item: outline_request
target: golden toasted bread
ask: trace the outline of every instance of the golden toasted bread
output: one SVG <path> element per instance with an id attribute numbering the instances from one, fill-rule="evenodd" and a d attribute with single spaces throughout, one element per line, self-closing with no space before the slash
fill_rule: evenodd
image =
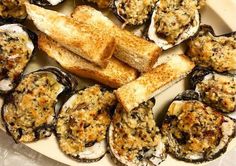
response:
<path id="1" fill-rule="evenodd" d="M 136 36 L 130 32 L 123 30 L 117 26 L 100 12 L 93 8 L 88 6 L 79 6 L 73 11 L 72 16 L 73 18 L 80 22 L 86 23 L 87 24 L 96 26 L 97 28 L 105 30 L 109 34 L 116 39 L 116 45 L 117 43 L 116 49 L 114 55 L 115 56 L 120 60 L 128 64 L 134 68 L 142 72 L 145 72 L 151 69 L 157 60 L 160 53 L 161 53 L 161 49 L 156 45 L 143 39 Z"/>
<path id="2" fill-rule="evenodd" d="M 47 53 L 47 55 L 57 61 L 62 67 L 78 76 L 79 76 L 92 79 L 104 84 L 108 86 L 113 88 L 117 88 L 137 78 L 138 74 L 137 70 L 134 69 L 122 62 L 113 57 L 110 59 L 108 64 L 106 68 L 101 68 L 97 66 L 78 56 L 56 42 L 49 37 L 44 34 L 40 33 L 39 35 L 38 44 L 40 49 Z"/>
<path id="3" fill-rule="evenodd" d="M 83 22 L 79 22 L 69 17 L 65 16 L 58 12 L 49 10 L 30 4 L 26 3 L 26 9 L 28 14 L 31 18 L 38 29 L 46 34 L 66 48 L 84 58 L 102 67 L 106 67 L 106 66 L 114 51 L 115 47 L 115 39 L 104 31 L 92 25 L 87 24 Z"/>
<path id="4" fill-rule="evenodd" d="M 118 89 L 115 93 L 120 103 L 122 104 L 126 111 L 130 111 L 136 107 L 141 103 L 153 97 L 161 92 L 166 89 L 173 84 L 185 77 L 194 67 L 195 66 L 193 62 L 189 60 L 186 56 L 182 55 L 173 55 L 169 60 L 167 63 L 164 63 L 158 66 L 152 70 L 146 73 L 145 73 L 137 79 L 119 88 Z"/>

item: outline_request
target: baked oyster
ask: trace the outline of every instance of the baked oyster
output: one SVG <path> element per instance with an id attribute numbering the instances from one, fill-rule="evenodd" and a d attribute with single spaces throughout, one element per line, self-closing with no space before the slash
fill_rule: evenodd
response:
<path id="1" fill-rule="evenodd" d="M 198 93 L 188 90 L 182 94 L 178 95 L 176 99 L 169 105 L 168 111 L 161 128 L 161 132 L 166 139 L 167 151 L 175 158 L 189 162 L 202 162 L 212 160 L 218 157 L 226 151 L 228 144 L 235 135 L 236 124 L 234 120 L 216 111 L 212 108 L 199 101 Z"/>
<path id="2" fill-rule="evenodd" d="M 148 28 L 147 33 L 147 38 L 156 43 L 160 47 L 164 50 L 166 50 L 174 46 L 179 44 L 190 37 L 196 34 L 199 28 L 200 24 L 200 16 L 199 9 L 205 4 L 205 0 L 159 0 L 156 5 L 151 17 L 151 22 Z"/>
<path id="3" fill-rule="evenodd" d="M 228 74 L 220 74 L 206 68 L 198 67 L 196 68 L 195 68 L 191 74 L 190 78 L 190 82 L 193 89 L 200 94 L 201 98 L 201 100 L 215 109 L 223 112 L 228 113 L 236 111 L 236 75 Z"/>
<path id="4" fill-rule="evenodd" d="M 21 22 L 25 20 L 27 16 L 26 8 L 24 3 L 28 3 L 28 2 L 42 6 L 54 6 L 64 1 L 65 0 L 1 0 L 0 3 L 0 24 L 11 23 L 17 22 Z"/>
<path id="5" fill-rule="evenodd" d="M 6 23 L 9 22 L 20 22 L 24 20 L 27 16 L 27 13 L 25 8 L 24 3 L 28 1 L 29 0 L 1 0 L 0 3 L 0 24 Z"/>
<path id="6" fill-rule="evenodd" d="M 0 67 L 0 93 L 5 93 L 11 90 L 15 87 L 16 83 L 24 69 L 30 60 L 34 52 L 36 45 L 37 39 L 37 35 L 27 29 L 21 25 L 19 24 L 6 24 L 1 26 L 0 27 L 0 62 L 1 60 Z"/>
<path id="7" fill-rule="evenodd" d="M 199 32 L 196 37 L 189 40 L 188 44 L 188 48 L 186 54 L 197 64 L 201 66 L 210 68 L 218 72 L 225 72 L 236 73 L 236 32 L 230 33 L 225 35 L 217 36 L 215 34 L 211 26 L 206 25 L 202 25 Z"/>
<path id="8" fill-rule="evenodd" d="M 124 22 L 124 25 L 141 25 L 145 23 L 150 17 L 150 15 L 155 5 L 158 0 L 118 0 L 114 0 L 113 3 L 112 9 L 114 13 L 120 20 Z"/>
<path id="9" fill-rule="evenodd" d="M 53 6 L 58 5 L 58 4 L 63 2 L 65 0 L 30 0 L 31 3 L 42 6 Z"/>
<path id="10" fill-rule="evenodd" d="M 94 162 L 100 160 L 104 156 L 107 151 L 106 136 L 107 129 L 110 123 L 111 119 L 111 115 L 113 110 L 116 103 L 116 99 L 113 93 L 98 85 L 94 85 L 83 90 L 80 90 L 71 96 L 68 100 L 63 106 L 58 116 L 56 126 L 56 135 L 60 149 L 67 155 L 79 161 L 88 162 Z"/>
<path id="11" fill-rule="evenodd" d="M 28 74 L 23 77 L 18 85 L 10 95 L 6 96 L 2 110 L 2 119 L 4 124 L 7 131 L 13 138 L 17 142 L 32 142 L 50 136 L 55 126 L 55 119 L 56 113 L 55 109 L 57 105 L 59 97 L 62 93 L 69 92 L 72 90 L 74 83 L 70 82 L 73 80 L 68 75 L 56 68 L 46 68 Z"/>
<path id="12" fill-rule="evenodd" d="M 118 105 L 109 128 L 108 135 L 108 139 L 109 149 L 112 157 L 117 164 L 122 165 L 132 166 L 137 165 L 146 165 L 151 166 L 160 164 L 166 157 L 165 150 L 165 145 L 160 134 L 159 129 L 156 125 L 153 115 L 152 109 L 154 105 L 154 99 L 151 99 L 141 104 L 130 112 L 126 112 L 121 105 Z"/>

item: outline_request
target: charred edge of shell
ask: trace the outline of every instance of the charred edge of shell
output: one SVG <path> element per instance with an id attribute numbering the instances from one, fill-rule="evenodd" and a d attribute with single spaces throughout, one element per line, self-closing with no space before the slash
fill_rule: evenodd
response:
<path id="1" fill-rule="evenodd" d="M 76 78 L 71 75 L 65 72 L 58 68 L 50 66 L 46 66 L 48 67 L 45 67 L 34 72 L 44 71 L 48 71 L 51 72 L 57 76 L 57 78 L 58 82 L 62 84 L 67 88 L 68 88 L 69 91 L 75 91 L 77 87 L 77 83 L 78 85 Z"/>
<path id="2" fill-rule="evenodd" d="M 32 58 L 35 54 L 38 46 L 38 38 L 37 34 L 32 31 L 21 24 L 4 24 L 7 25 L 15 25 L 21 27 L 27 34 L 32 43 L 33 43 L 34 47 L 29 59 L 29 60 L 25 66 L 24 67 L 22 73 L 20 73 L 20 75 L 16 77 L 14 81 L 11 83 L 13 88 L 11 90 L 7 91 L 0 90 L 0 94 L 4 95 L 8 95 L 7 94 L 12 92 L 21 79 L 23 75 L 23 73 L 25 69 L 28 65 L 30 62 Z M 4 26 L 3 24 L 2 26 Z"/>
<path id="3" fill-rule="evenodd" d="M 50 0 L 30 0 L 30 3 L 35 4 L 41 6 L 55 6 L 60 4 L 64 2 L 64 0 L 58 0 L 58 2 L 54 4 L 50 3 Z"/>
<path id="4" fill-rule="evenodd" d="M 192 89 L 195 89 L 196 85 L 203 80 L 206 75 L 213 73 L 214 72 L 210 70 L 210 69 L 199 66 L 196 66 L 190 74 L 190 85 Z"/>
<path id="5" fill-rule="evenodd" d="M 59 69 L 55 67 L 46 67 L 35 71 L 34 71 L 25 75 L 21 75 L 23 76 L 19 79 L 19 83 L 24 78 L 29 75 L 31 74 L 35 74 L 43 72 L 48 72 L 52 73 L 57 77 L 57 81 L 64 86 L 64 88 L 62 92 L 57 96 L 57 100 L 63 94 L 67 94 L 67 93 L 72 91 L 73 87 L 70 87 L 75 84 L 77 85 L 77 83 L 76 81 L 73 85 L 72 80 L 68 74 L 63 72 Z M 16 143 L 18 143 L 20 142 L 16 139 L 14 137 L 9 130 L 7 122 L 5 121 L 4 114 L 4 106 L 10 103 L 15 103 L 12 93 L 8 94 L 10 95 L 5 96 L 4 102 L 2 107 L 1 110 L 1 116 L 3 125 L 4 125 L 7 132 L 13 139 Z M 36 141 L 40 139 L 40 133 L 44 132 L 50 132 L 45 136 L 47 137 L 51 136 L 52 132 L 55 131 L 55 125 L 53 124 L 44 124 L 40 126 L 39 126 L 33 131 L 35 135 L 35 140 L 32 141 Z M 55 109 L 56 105 L 55 103 L 54 112 L 55 116 L 53 121 L 57 120 L 56 119 L 56 116 L 57 114 Z M 20 138 L 22 135 L 23 134 L 19 131 L 19 133 L 21 133 L 19 136 Z M 15 104 L 14 105 L 16 108 Z"/>
<path id="6" fill-rule="evenodd" d="M 23 23 L 26 19 L 27 16 L 23 18 L 15 18 L 11 17 L 7 18 L 0 17 L 0 25 L 8 24 L 13 23 Z"/>
<path id="7" fill-rule="evenodd" d="M 80 162 L 91 163 L 96 162 L 102 159 L 106 154 L 105 152 L 103 155 L 95 159 L 91 159 L 81 158 L 78 156 L 77 157 L 70 155 L 68 155 L 70 158 Z"/>
<path id="8" fill-rule="evenodd" d="M 226 72 L 221 72 L 221 73 L 205 67 L 197 66 L 196 66 L 190 74 L 190 85 L 192 89 L 195 89 L 197 84 L 204 80 L 205 76 L 209 75 L 210 74 L 217 74 L 226 76 L 235 77 L 236 75 L 236 74 L 234 74 Z"/>
<path id="9" fill-rule="evenodd" d="M 199 100 L 200 98 L 199 94 L 195 91 L 193 90 L 187 90 L 179 94 L 175 97 L 173 101 L 180 100 L 185 100 L 183 101 L 192 100 Z"/>
<path id="10" fill-rule="evenodd" d="M 209 33 L 214 37 L 223 37 L 221 36 L 230 37 L 234 37 L 236 40 L 236 31 L 231 32 L 229 33 L 218 35 L 217 36 L 212 26 L 205 24 L 202 25 L 201 24 L 198 31 L 194 36 L 190 37 L 190 41 L 191 40 L 197 37 L 198 36 L 203 36 L 208 34 Z M 187 49 L 186 53 L 188 51 Z"/>

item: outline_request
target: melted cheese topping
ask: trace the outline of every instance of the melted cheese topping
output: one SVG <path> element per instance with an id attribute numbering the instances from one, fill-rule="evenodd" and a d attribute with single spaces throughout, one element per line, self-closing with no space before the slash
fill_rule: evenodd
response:
<path id="1" fill-rule="evenodd" d="M 204 102 L 210 105 L 216 109 L 225 112 L 231 112 L 235 111 L 236 107 L 236 79 L 235 77 L 220 75 L 218 75 L 209 79 L 205 79 L 196 86 L 198 92 L 200 92 Z"/>
<path id="2" fill-rule="evenodd" d="M 189 26 L 190 25 L 194 24 L 195 15 L 197 10 L 201 8 L 200 7 L 204 5 L 205 1 L 206 0 L 195 1 L 197 0 L 160 0 L 159 4 L 156 10 L 156 14 L 154 18 L 156 30 L 157 35 L 162 38 L 163 38 L 169 42 L 167 43 L 172 43 L 173 45 L 178 38 Z"/>
<path id="3" fill-rule="evenodd" d="M 167 116 L 164 123 L 163 122 L 162 131 L 165 136 L 169 137 L 168 143 L 169 147 L 169 151 L 183 157 L 190 154 L 197 154 L 199 153 L 204 154 L 209 152 L 215 149 L 219 143 L 222 137 L 221 127 L 224 119 L 223 115 L 220 114 L 198 101 L 174 101 L 170 106 L 168 110 Z"/>
<path id="4" fill-rule="evenodd" d="M 151 149 L 153 149 L 157 146 L 160 139 L 160 135 L 158 134 L 159 130 L 153 118 L 152 107 L 153 109 L 154 103 L 149 100 L 148 102 L 141 104 L 136 108 L 129 112 L 124 111 L 121 107 L 116 110 L 112 123 L 114 128 L 113 133 L 113 143 L 112 145 L 117 154 L 122 157 L 129 161 L 134 161 L 132 160 L 138 159 L 138 160 L 143 158 L 142 154 Z"/>
<path id="5" fill-rule="evenodd" d="M 24 2 L 26 2 L 29 0 L 1 0 L 0 3 L 0 17 L 5 18 L 11 18 L 22 19 L 26 17 L 27 15 L 26 10 L 24 4 Z"/>
<path id="6" fill-rule="evenodd" d="M 54 106 L 57 100 L 57 95 L 62 91 L 63 87 L 62 85 L 58 83 L 55 75 L 51 73 L 46 72 L 44 73 L 35 73 L 26 76 L 20 83 L 15 90 L 12 95 L 13 96 L 11 100 L 4 109 L 4 119 L 8 126 L 7 126 L 10 132 L 15 139 L 21 142 L 29 142 L 33 141 L 37 139 L 35 134 L 40 134 L 35 132 L 39 132 L 40 126 L 43 129 L 48 127 L 52 127 L 54 119 Z M 45 135 L 40 135 L 41 138 L 45 137 Z"/>
<path id="7" fill-rule="evenodd" d="M 5 30 L 0 30 L 0 80 L 7 78 L 12 82 L 22 73 L 25 67 L 29 60 L 33 50 L 28 47 L 29 40 L 31 43 L 31 39 L 24 33 L 21 34 Z"/>
<path id="8" fill-rule="evenodd" d="M 69 99 L 63 107 L 59 115 L 57 123 L 57 134 L 59 138 L 59 144 L 61 149 L 67 154 L 75 157 L 79 156 L 79 153 L 83 151 L 87 147 L 91 147 L 95 142 L 100 142 L 105 139 L 107 129 L 110 123 L 110 111 L 112 107 L 116 104 L 116 100 L 115 96 L 112 92 L 106 91 L 102 91 L 100 86 L 95 85 L 84 90 L 80 91 Z"/>
<path id="9" fill-rule="evenodd" d="M 143 24 L 149 17 L 149 15 L 157 1 L 158 0 L 116 0 L 115 3 L 117 9 L 117 13 L 125 20 L 125 23 L 132 24 L 132 25 Z"/>
<path id="10" fill-rule="evenodd" d="M 232 37 L 215 37 L 211 35 L 213 34 L 208 33 L 205 35 L 201 35 L 192 40 L 188 43 L 189 47 L 188 54 L 194 62 L 205 67 L 209 67 L 219 72 L 229 71 L 233 71 L 236 70 L 236 39 Z"/>

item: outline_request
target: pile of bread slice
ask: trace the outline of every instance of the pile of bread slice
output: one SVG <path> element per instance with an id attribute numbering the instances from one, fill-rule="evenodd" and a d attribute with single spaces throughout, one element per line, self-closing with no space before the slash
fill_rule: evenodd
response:
<path id="1" fill-rule="evenodd" d="M 48 10 L 31 4 L 26 4 L 26 9 L 29 16 L 33 21 L 39 31 L 38 34 L 39 39 L 38 44 L 40 49 L 47 53 L 47 55 L 55 60 L 66 70 L 78 76 L 92 79 L 97 81 L 112 88 L 119 88 L 115 91 L 118 100 L 123 106 L 125 110 L 129 111 L 136 107 L 141 103 L 148 100 L 168 87 L 186 76 L 194 67 L 194 63 L 189 60 L 185 55 L 174 55 L 170 57 L 168 61 L 156 67 L 154 67 L 162 51 L 156 44 L 136 36 L 130 32 L 122 29 L 116 25 L 99 11 L 89 6 L 82 5 L 77 7 L 69 17 L 55 11 Z"/>

